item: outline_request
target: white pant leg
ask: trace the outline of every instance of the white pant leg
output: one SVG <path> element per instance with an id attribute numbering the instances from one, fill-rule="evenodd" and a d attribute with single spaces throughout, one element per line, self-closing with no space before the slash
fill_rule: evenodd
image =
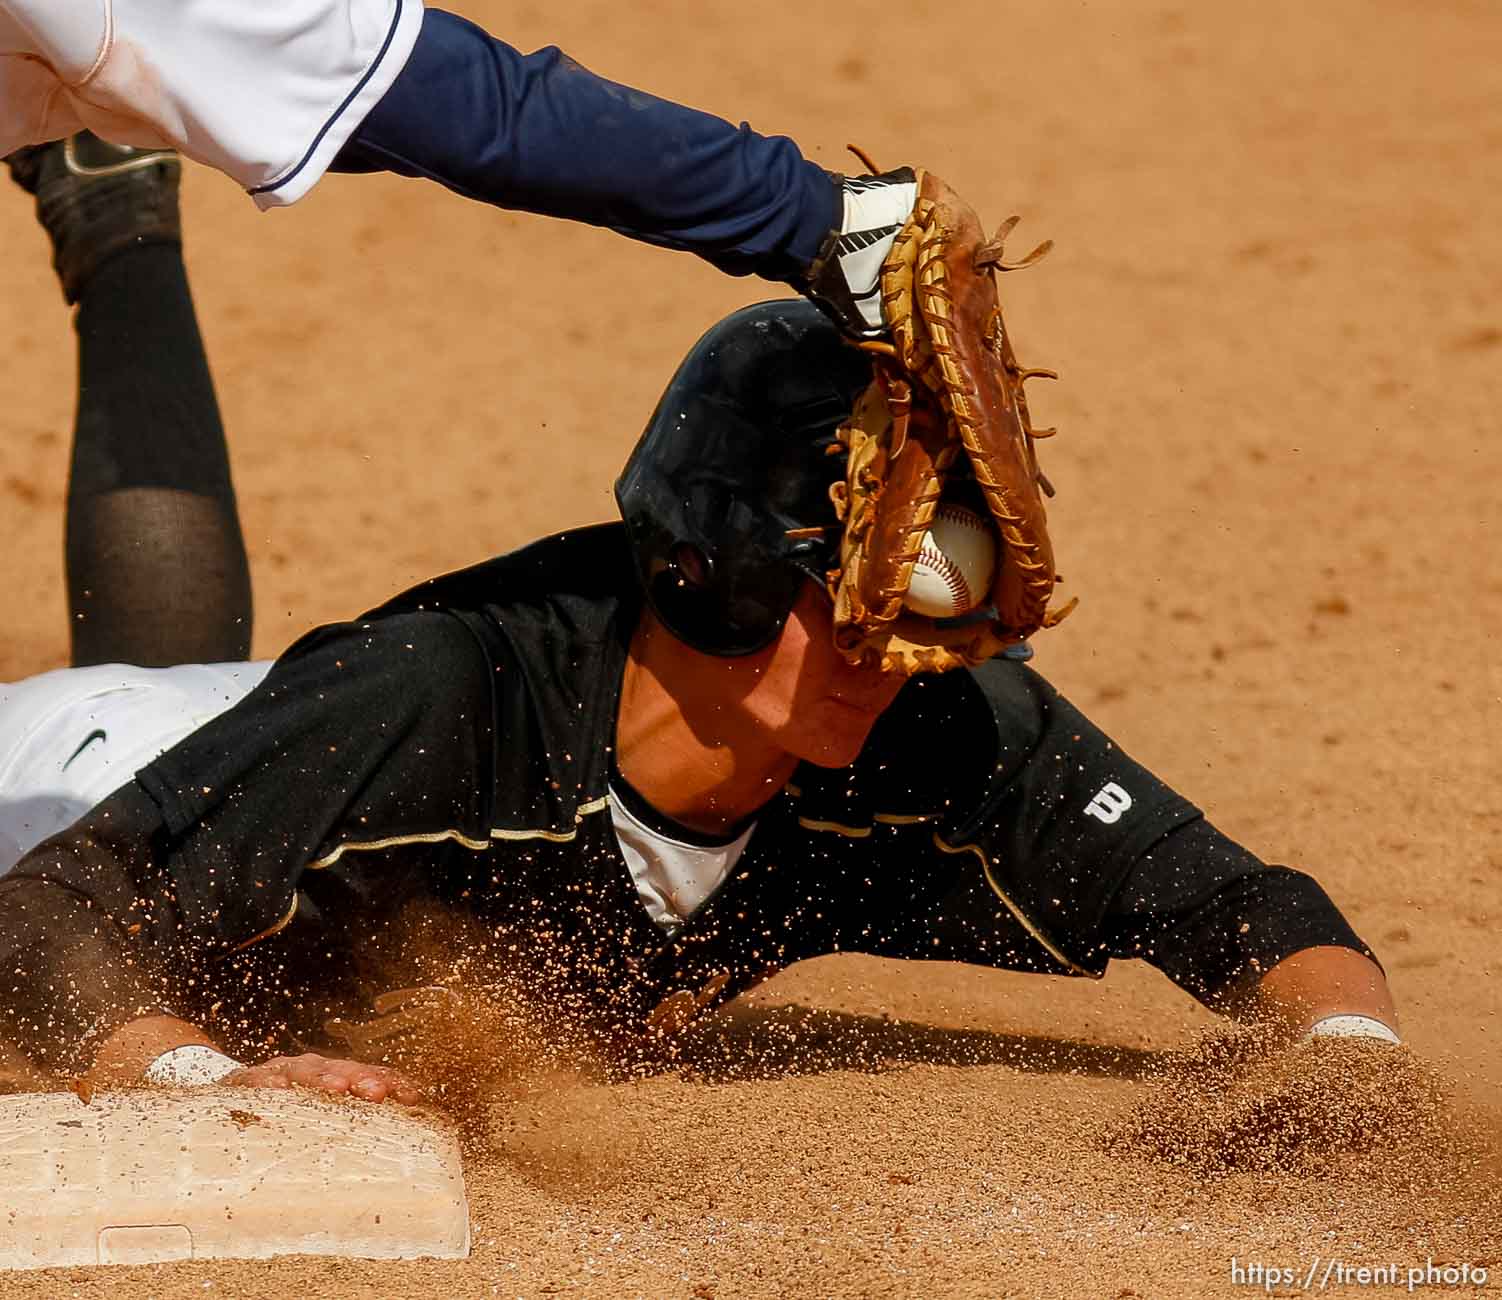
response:
<path id="1" fill-rule="evenodd" d="M 308 191 L 403 68 L 421 27 L 422 0 L 0 0 L 0 152 L 69 133 L 81 124 L 118 143 L 170 146 L 233 177 L 264 208 L 293 202 Z"/>
<path id="2" fill-rule="evenodd" d="M 82 123 L 62 92 L 62 83 L 51 64 L 40 55 L 40 40 L 23 22 L 19 9 L 13 11 L 10 0 L 0 0 L 0 157 L 22 146 L 65 136 L 81 129 Z M 88 43 L 88 7 L 80 4 L 72 13 L 72 24 L 65 33 L 76 47 Z M 101 12 L 93 13 L 95 47 L 103 38 L 105 27 Z"/>
<path id="3" fill-rule="evenodd" d="M 56 670 L 12 684 L 0 684 L 0 876 L 33 847 L 72 823 L 174 744 L 246 696 L 269 671 L 270 662 L 147 668 L 118 665 Z"/>
<path id="4" fill-rule="evenodd" d="M 23 146 L 65 137 L 81 129 L 83 124 L 75 109 L 61 92 L 61 84 L 48 66 L 32 58 L 0 52 L 0 158 Z"/>

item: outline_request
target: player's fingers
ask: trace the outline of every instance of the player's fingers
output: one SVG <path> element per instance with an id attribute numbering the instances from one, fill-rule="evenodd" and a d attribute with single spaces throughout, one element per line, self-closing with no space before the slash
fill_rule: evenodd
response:
<path id="1" fill-rule="evenodd" d="M 296 1057 L 279 1057 L 236 1072 L 224 1081 L 241 1086 L 281 1088 L 304 1087 L 326 1092 L 341 1093 L 348 1091 L 349 1081 L 345 1072 L 337 1067 L 348 1063 L 329 1060 L 315 1054 L 306 1054 Z"/>
<path id="2" fill-rule="evenodd" d="M 220 1082 L 227 1085 L 235 1086 L 286 1089 L 292 1086 L 284 1072 L 263 1065 L 238 1069 L 224 1077 Z"/>
<path id="3" fill-rule="evenodd" d="M 347 1093 L 368 1100 L 378 1102 L 391 1098 L 403 1102 L 414 1102 L 421 1099 L 420 1090 L 396 1071 L 386 1067 L 309 1053 L 286 1061 L 287 1075 L 293 1083 L 335 1093 Z"/>
<path id="4" fill-rule="evenodd" d="M 406 1077 L 394 1072 L 390 1084 L 390 1091 L 388 1095 L 395 1101 L 408 1105 L 416 1105 L 424 1102 L 428 1099 L 421 1087 Z"/>
<path id="5" fill-rule="evenodd" d="M 327 1060 L 318 1054 L 308 1053 L 293 1057 L 276 1058 L 265 1063 L 267 1069 L 279 1069 L 291 1084 L 327 1091 L 342 1092 L 347 1087 L 339 1073 L 332 1069 L 335 1062 Z"/>
<path id="6" fill-rule="evenodd" d="M 424 1099 L 421 1088 L 394 1069 L 378 1066 L 360 1066 L 348 1076 L 348 1086 L 350 1093 L 372 1101 L 392 1100 L 406 1104 L 416 1104 Z"/>
<path id="7" fill-rule="evenodd" d="M 359 1078 L 350 1079 L 350 1097 L 362 1097 L 368 1102 L 383 1102 L 390 1097 L 395 1097 L 395 1089 L 393 1083 L 381 1075 L 360 1075 Z"/>
<path id="8" fill-rule="evenodd" d="M 390 1099 L 406 1104 L 415 1104 L 423 1100 L 423 1094 L 417 1086 L 398 1072 L 385 1067 L 307 1053 L 300 1056 L 275 1058 L 260 1065 L 243 1069 L 226 1078 L 225 1082 L 241 1086 L 284 1088 L 298 1086 L 335 1094 L 349 1094 L 374 1103 Z"/>

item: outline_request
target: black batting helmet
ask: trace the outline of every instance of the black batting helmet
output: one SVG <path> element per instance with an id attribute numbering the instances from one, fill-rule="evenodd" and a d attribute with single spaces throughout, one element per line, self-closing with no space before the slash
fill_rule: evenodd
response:
<path id="1" fill-rule="evenodd" d="M 741 309 L 717 324 L 694 345 L 668 386 L 616 484 L 615 492 L 649 602 L 662 623 L 681 641 L 706 653 L 729 656 L 753 653 L 769 644 L 781 631 L 806 576 L 820 583 L 838 562 L 839 528 L 828 489 L 845 471 L 834 435 L 873 376 L 870 363 L 817 308 L 802 300 L 781 300 Z"/>

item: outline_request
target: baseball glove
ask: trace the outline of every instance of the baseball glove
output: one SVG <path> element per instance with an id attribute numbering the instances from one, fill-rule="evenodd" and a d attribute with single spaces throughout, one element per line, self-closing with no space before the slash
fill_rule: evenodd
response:
<path id="1" fill-rule="evenodd" d="M 837 646 L 848 660 L 909 674 L 977 664 L 1067 615 L 1075 602 L 1056 612 L 1048 608 L 1057 576 L 1041 497 L 1053 491 L 1038 465 L 1033 442 L 1054 432 L 1032 429 L 1023 388 L 1026 379 L 1054 372 L 1019 368 L 1004 327 L 994 273 L 1032 264 L 1052 246 L 1046 242 L 1015 265 L 1004 262 L 1001 248 L 1017 217 L 987 241 L 974 211 L 937 177 L 919 169 L 916 205 L 881 269 L 881 301 L 892 342 L 861 341 L 873 358 L 875 379 L 839 433 L 848 457 L 847 476 L 830 490 L 843 527 L 839 569 L 829 574 Z M 993 522 L 999 556 L 987 601 L 968 616 L 938 620 L 913 613 L 904 606 L 917 559 L 941 500 L 959 499 Z"/>

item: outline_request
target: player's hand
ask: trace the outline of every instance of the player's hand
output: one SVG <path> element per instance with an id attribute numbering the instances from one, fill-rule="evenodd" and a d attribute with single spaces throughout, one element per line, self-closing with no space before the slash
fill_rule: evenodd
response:
<path id="1" fill-rule="evenodd" d="M 325 1057 L 315 1053 L 306 1053 L 295 1057 L 277 1057 L 260 1064 L 243 1068 L 225 1077 L 223 1083 L 236 1086 L 274 1088 L 301 1087 L 378 1102 L 390 1100 L 413 1105 L 427 1099 L 418 1086 L 394 1069 L 343 1059 Z"/>

